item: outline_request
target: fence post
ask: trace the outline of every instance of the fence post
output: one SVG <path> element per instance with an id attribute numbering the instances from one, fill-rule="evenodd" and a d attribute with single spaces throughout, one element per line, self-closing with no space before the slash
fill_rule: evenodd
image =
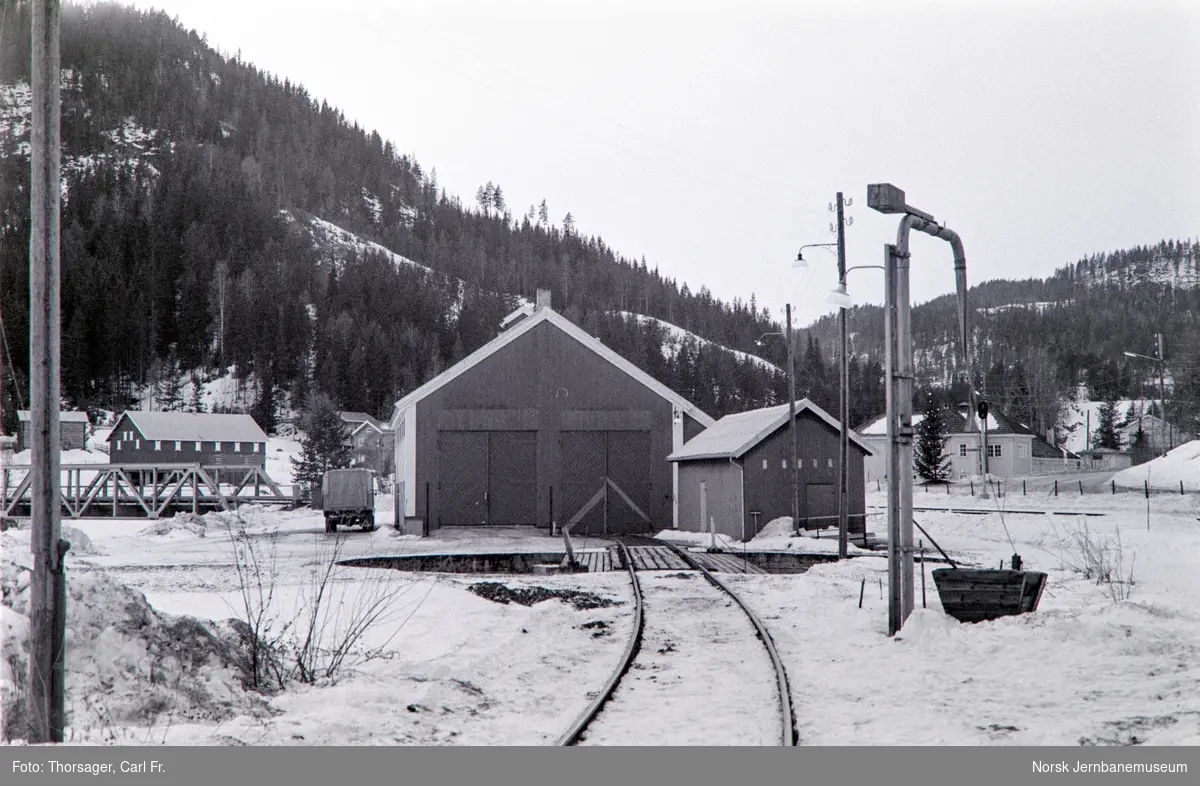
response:
<path id="1" fill-rule="evenodd" d="M 1078 483 L 1081 496 L 1084 494 L 1082 483 L 1082 480 L 1079 480 Z"/>
<path id="2" fill-rule="evenodd" d="M 1112 494 L 1115 495 L 1115 480 L 1114 478 L 1111 482 L 1112 486 Z"/>
<path id="3" fill-rule="evenodd" d="M 1181 496 L 1184 495 L 1184 483 L 1182 479 L 1180 481 L 1180 490 Z"/>
<path id="4" fill-rule="evenodd" d="M 970 481 L 970 491 L 972 498 L 974 495 L 974 490 L 973 481 L 974 480 Z"/>
<path id="5" fill-rule="evenodd" d="M 1026 496 L 1027 491 L 1026 486 L 1026 482 L 1024 479 L 1022 482 L 1022 496 Z"/>
<path id="6" fill-rule="evenodd" d="M 1058 495 L 1058 479 L 1055 479 L 1054 484 L 1054 496 L 1057 497 Z"/>
<path id="7" fill-rule="evenodd" d="M 1148 501 L 1149 498 L 1148 483 L 1148 479 L 1144 481 L 1144 489 L 1145 497 Z"/>

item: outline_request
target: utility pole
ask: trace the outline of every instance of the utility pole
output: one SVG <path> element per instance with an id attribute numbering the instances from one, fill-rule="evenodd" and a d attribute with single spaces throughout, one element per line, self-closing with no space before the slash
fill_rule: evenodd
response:
<path id="1" fill-rule="evenodd" d="M 28 703 L 29 724 L 28 739 L 31 743 L 62 742 L 65 710 L 64 687 L 66 579 L 62 562 L 69 545 L 61 539 L 60 460 L 60 212 L 60 97 L 59 0 L 34 0 L 32 17 L 30 201 L 31 207 L 30 263 L 31 408 L 29 434 L 31 441 L 31 541 L 34 562 L 30 590 L 30 641 Z"/>
<path id="2" fill-rule="evenodd" d="M 1157 356 L 1159 367 L 1160 407 L 1160 413 L 1164 427 L 1164 431 L 1167 431 L 1169 436 L 1168 443 L 1169 446 L 1167 450 L 1173 449 L 1173 435 L 1170 435 L 1170 430 L 1167 426 L 1167 418 L 1165 406 L 1165 383 L 1164 360 L 1163 333 L 1156 334 L 1157 342 Z"/>
<path id="3" fill-rule="evenodd" d="M 790 462 L 792 493 L 792 510 L 793 528 L 794 532 L 799 532 L 799 477 L 798 454 L 798 439 L 796 419 L 796 403 L 792 306 L 789 302 L 786 306 L 787 375 L 788 379 L 789 397 Z"/>
<path id="4" fill-rule="evenodd" d="M 839 399 L 840 407 L 839 464 L 838 553 L 839 559 L 846 559 L 848 555 L 849 526 L 848 521 L 848 428 L 849 408 L 847 326 L 847 308 L 839 308 L 840 372 Z M 842 191 L 836 193 L 838 280 L 844 286 L 847 274 L 846 265 L 844 204 Z M 864 546 L 865 544 L 865 519 L 864 521 Z"/>

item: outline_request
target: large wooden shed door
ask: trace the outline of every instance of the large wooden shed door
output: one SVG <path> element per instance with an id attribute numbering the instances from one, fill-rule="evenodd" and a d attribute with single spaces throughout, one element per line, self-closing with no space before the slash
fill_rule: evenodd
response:
<path id="1" fill-rule="evenodd" d="M 461 431 L 443 431 L 438 434 L 439 461 L 438 516 L 440 525 L 478 526 L 488 523 L 487 501 L 488 481 L 489 432 Z"/>
<path id="2" fill-rule="evenodd" d="M 563 524 L 573 524 L 575 531 L 602 534 L 619 534 L 649 531 L 652 490 L 650 478 L 650 431 L 563 431 L 561 435 L 561 451 L 560 498 L 556 506 Z"/>
<path id="3" fill-rule="evenodd" d="M 834 484 L 826 483 L 806 483 L 805 488 L 805 494 L 804 505 L 801 510 L 801 525 L 808 529 L 832 526 L 836 526 L 838 513 L 838 503 Z"/>
<path id="4" fill-rule="evenodd" d="M 536 431 L 441 431 L 439 435 L 439 524 L 444 525 L 477 526 L 482 525 L 536 525 L 537 501 L 536 459 L 537 455 Z"/>
<path id="5" fill-rule="evenodd" d="M 537 431 L 532 431 L 489 432 L 488 471 L 488 523 L 495 525 L 536 525 L 537 518 Z"/>

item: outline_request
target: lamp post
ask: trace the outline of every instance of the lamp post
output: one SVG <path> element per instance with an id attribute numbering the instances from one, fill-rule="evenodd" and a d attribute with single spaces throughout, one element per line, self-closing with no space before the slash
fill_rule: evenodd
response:
<path id="1" fill-rule="evenodd" d="M 849 272 L 864 268 L 885 269 L 883 265 L 858 265 L 842 269 L 838 284 L 826 297 L 826 301 L 838 307 L 840 311 L 840 367 L 841 388 L 840 405 L 839 494 L 839 559 L 848 557 L 849 524 L 848 519 L 848 494 L 849 430 L 848 424 L 849 410 L 848 346 L 846 327 L 847 310 L 852 306 L 852 301 L 847 291 L 846 279 Z M 866 532 L 864 518 L 864 546 Z"/>
<path id="2" fill-rule="evenodd" d="M 947 241 L 952 247 L 956 283 L 961 350 L 967 369 L 966 263 L 962 243 L 957 233 L 938 225 L 931 215 L 907 205 L 904 192 L 890 183 L 868 184 L 868 207 L 885 214 L 901 214 L 895 245 L 885 244 L 885 341 L 886 361 L 888 486 L 889 636 L 898 632 L 913 609 L 912 474 L 913 429 L 912 416 L 913 365 L 909 279 L 909 234 L 914 229 Z"/>
<path id="3" fill-rule="evenodd" d="M 825 301 L 839 307 L 840 358 L 839 409 L 840 431 L 839 440 L 839 559 L 848 557 L 849 525 L 848 514 L 849 410 L 848 349 L 846 325 L 846 312 L 853 304 L 847 289 L 847 274 L 854 270 L 867 268 L 884 269 L 883 265 L 860 265 L 843 268 L 843 260 L 839 259 L 839 278 L 837 286 L 825 296 Z M 804 267 L 808 264 L 802 256 L 803 246 L 795 266 Z M 835 244 L 812 244 L 822 246 Z M 865 524 L 864 520 L 864 544 L 865 540 Z"/>
<path id="4" fill-rule="evenodd" d="M 1122 354 L 1126 356 L 1154 361 L 1158 363 L 1159 371 L 1160 415 L 1164 428 L 1167 428 L 1165 404 L 1165 378 L 1163 352 L 1163 344 L 1162 333 L 1156 334 L 1157 342 L 1157 358 L 1126 351 Z"/>

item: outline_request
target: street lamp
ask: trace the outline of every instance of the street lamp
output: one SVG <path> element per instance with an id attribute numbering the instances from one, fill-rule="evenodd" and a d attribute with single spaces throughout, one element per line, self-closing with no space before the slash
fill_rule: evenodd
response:
<path id="1" fill-rule="evenodd" d="M 840 403 L 839 494 L 839 558 L 845 559 L 848 555 L 849 528 L 848 515 L 849 500 L 848 477 L 849 447 L 849 386 L 848 347 L 846 325 L 846 310 L 852 306 L 852 300 L 847 290 L 846 277 L 850 271 L 867 268 L 884 269 L 883 265 L 858 265 L 843 269 L 837 286 L 826 295 L 826 301 L 839 307 L 840 335 Z M 863 537 L 865 546 L 866 530 L 864 517 Z"/>
<path id="2" fill-rule="evenodd" d="M 1168 435 L 1170 432 L 1167 426 L 1165 404 L 1165 379 L 1163 349 L 1163 338 L 1161 333 L 1156 334 L 1157 342 L 1157 357 L 1152 357 L 1131 352 L 1126 351 L 1122 354 L 1129 357 L 1140 358 L 1157 362 L 1159 367 L 1160 409 L 1160 414 L 1164 427 L 1167 427 Z M 1173 437 L 1169 437 L 1169 443 L 1171 448 L 1173 448 Z"/>

